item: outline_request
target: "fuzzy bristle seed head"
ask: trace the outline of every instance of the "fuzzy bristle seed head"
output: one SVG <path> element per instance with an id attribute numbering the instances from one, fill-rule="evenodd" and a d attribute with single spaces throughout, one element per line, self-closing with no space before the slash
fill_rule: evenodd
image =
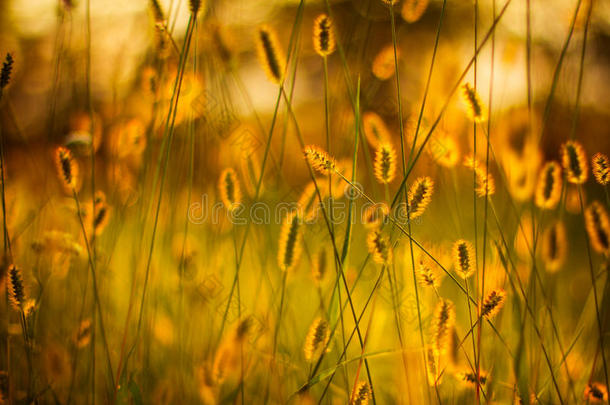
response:
<path id="1" fill-rule="evenodd" d="M 504 303 L 506 296 L 506 292 L 502 289 L 495 289 L 490 292 L 485 298 L 482 304 L 481 309 L 481 316 L 490 319 L 494 317 L 502 307 Z"/>
<path id="2" fill-rule="evenodd" d="M 590 404 L 600 404 L 607 403 L 608 399 L 608 394 L 607 387 L 601 383 L 593 382 L 594 383 L 589 383 L 585 389 L 584 395 L 584 399 Z"/>
<path id="3" fill-rule="evenodd" d="M 242 197 L 241 190 L 237 174 L 233 168 L 226 168 L 221 173 L 218 184 L 218 188 L 221 199 L 226 208 L 229 212 L 233 212 L 239 205 Z"/>
<path id="4" fill-rule="evenodd" d="M 291 212 L 286 217 L 282 226 L 279 240 L 278 259 L 279 268 L 283 271 L 289 271 L 295 268 L 300 257 L 301 249 L 302 225 L 300 216 L 295 212 Z"/>
<path id="5" fill-rule="evenodd" d="M 434 183 L 430 177 L 426 176 L 417 179 L 410 188 L 408 194 L 408 207 L 410 220 L 416 218 L 422 215 L 428 205 L 429 205 L 434 188 Z"/>
<path id="6" fill-rule="evenodd" d="M 373 229 L 377 228 L 384 223 L 390 212 L 389 206 L 385 203 L 377 203 L 373 205 L 367 206 L 363 213 L 362 218 L 363 223 L 366 228 Z"/>
<path id="7" fill-rule="evenodd" d="M 554 272 L 560 269 L 563 265 L 565 261 L 568 247 L 567 234 L 565 227 L 562 221 L 556 221 L 547 228 L 542 234 L 541 249 L 541 256 L 546 270 L 550 272 Z"/>
<path id="8" fill-rule="evenodd" d="M 392 45 L 387 45 L 378 53 L 373 61 L 372 68 L 373 75 L 380 80 L 387 80 L 393 76 L 395 72 L 395 66 L 394 49 Z M 397 48 L 397 58 L 400 58 L 400 52 Z"/>
<path id="9" fill-rule="evenodd" d="M 308 362 L 315 361 L 322 353 L 328 349 L 328 344 L 330 337 L 330 328 L 328 322 L 321 318 L 317 318 L 310 327 L 304 345 L 304 354 L 305 358 Z"/>
<path id="10" fill-rule="evenodd" d="M 329 156 L 327 152 L 318 147 L 314 145 L 307 145 L 304 149 L 304 155 L 307 160 L 313 169 L 323 174 L 327 174 L 331 173 L 335 170 L 336 164 L 335 159 Z"/>
<path id="11" fill-rule="evenodd" d="M 9 53 L 7 53 L 3 65 L 0 76 L 0 90 L 6 87 L 9 83 L 12 70 L 14 61 L 12 55 Z"/>
<path id="12" fill-rule="evenodd" d="M 476 123 L 480 123 L 487 120 L 487 113 L 486 109 L 481 100 L 480 97 L 476 91 L 469 83 L 465 83 L 462 87 L 462 96 L 463 102 L 467 109 L 467 113 L 470 119 Z"/>
<path id="13" fill-rule="evenodd" d="M 438 288 L 440 283 L 439 277 L 437 275 L 433 270 L 429 261 L 423 258 L 419 260 L 417 267 L 416 266 L 415 270 L 418 283 L 423 287 L 429 287 Z"/>
<path id="14" fill-rule="evenodd" d="M 314 282 L 319 286 L 322 282 L 326 274 L 327 266 L 327 257 L 326 249 L 320 249 L 316 256 L 314 261 L 312 264 L 312 275 Z"/>
<path id="15" fill-rule="evenodd" d="M 377 181 L 382 184 L 386 184 L 390 183 L 394 180 L 396 173 L 396 152 L 393 146 L 389 143 L 385 143 L 380 145 L 376 152 L 374 164 L 374 171 Z"/>
<path id="16" fill-rule="evenodd" d="M 592 170 L 595 178 L 598 183 L 602 185 L 608 185 L 610 182 L 610 163 L 607 155 L 600 153 L 596 153 L 592 159 Z"/>
<path id="17" fill-rule="evenodd" d="M 584 215 L 587 232 L 593 248 L 598 253 L 607 255 L 610 254 L 610 220 L 607 212 L 603 205 L 597 201 L 593 201 L 586 209 Z"/>
<path id="18" fill-rule="evenodd" d="M 321 56 L 325 57 L 331 54 L 335 51 L 336 44 L 333 29 L 333 23 L 329 16 L 323 13 L 322 15 L 318 16 L 314 22 L 313 35 L 313 43 L 315 51 Z"/>
<path id="19" fill-rule="evenodd" d="M 78 166 L 71 153 L 70 150 L 61 146 L 56 149 L 56 165 L 59 177 L 65 189 L 69 192 L 71 192 L 77 188 L 78 174 Z"/>
<path id="20" fill-rule="evenodd" d="M 195 17 L 199 11 L 201 7 L 201 0 L 189 0 L 189 8 L 191 12 Z"/>
<path id="21" fill-rule="evenodd" d="M 537 206 L 543 209 L 553 209 L 560 200 L 562 188 L 562 179 L 561 166 L 556 162 L 552 161 L 546 163 L 543 167 L 539 176 L 536 188 L 535 197 L 535 202 Z"/>
<path id="22" fill-rule="evenodd" d="M 402 17 L 405 21 L 409 23 L 413 23 L 419 20 L 426 10 L 429 2 L 429 0 L 405 0 L 402 7 L 401 13 Z"/>
<path id="23" fill-rule="evenodd" d="M 8 290 L 9 299 L 13 307 L 18 310 L 22 310 L 26 301 L 26 296 L 24 284 L 22 275 L 20 270 L 16 265 L 11 264 L 8 269 L 8 282 L 7 286 L 9 291 Z"/>
<path id="24" fill-rule="evenodd" d="M 476 264 L 473 247 L 470 242 L 460 239 L 454 243 L 453 249 L 454 263 L 454 267 L 456 271 L 461 277 L 465 279 L 469 277 L 474 273 Z"/>
<path id="25" fill-rule="evenodd" d="M 165 23 L 165 15 L 162 8 L 160 2 L 159 4 L 159 0 L 151 0 L 150 4 L 151 6 L 152 13 L 156 24 L 161 24 L 161 25 Z"/>
<path id="26" fill-rule="evenodd" d="M 431 327 L 431 332 L 432 348 L 437 355 L 440 355 L 446 352 L 449 340 L 455 321 L 455 310 L 454 305 L 450 300 L 441 298 L 437 304 L 435 309 Z"/>
<path id="27" fill-rule="evenodd" d="M 271 27 L 264 25 L 259 28 L 257 38 L 257 43 L 258 55 L 260 62 L 264 67 L 268 77 L 274 83 L 279 84 L 282 82 L 285 68 L 285 59 L 279 45 L 275 31 Z"/>
<path id="28" fill-rule="evenodd" d="M 374 230 L 369 233 L 367 238 L 367 242 L 369 253 L 373 256 L 373 260 L 377 263 L 384 265 L 391 263 L 392 259 L 392 249 L 389 241 L 387 237 L 379 230 Z"/>
<path id="29" fill-rule="evenodd" d="M 588 178 L 588 164 L 583 146 L 579 143 L 575 141 L 568 141 L 561 146 L 562 165 L 565 172 L 567 181 L 574 184 L 582 184 L 586 182 Z"/>
<path id="30" fill-rule="evenodd" d="M 381 117 L 376 112 L 365 112 L 362 117 L 362 125 L 365 136 L 372 148 L 377 149 L 379 148 L 380 144 L 384 144 L 390 142 L 391 137 L 386 125 Z"/>
<path id="31" fill-rule="evenodd" d="M 352 405 L 368 405 L 369 401 L 371 397 L 371 391 L 369 386 L 367 382 L 361 380 L 356 387 L 354 398 L 351 402 Z"/>

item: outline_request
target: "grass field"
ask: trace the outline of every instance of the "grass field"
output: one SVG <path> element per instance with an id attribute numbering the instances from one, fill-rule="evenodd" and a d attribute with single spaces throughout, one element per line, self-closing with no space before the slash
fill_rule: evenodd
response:
<path id="1" fill-rule="evenodd" d="M 0 404 L 607 404 L 610 316 L 610 161 L 610 4 L 594 0 L 474 0 L 467 2 L 440 0 L 251 1 L 111 0 L 0 0 L 0 168 L 3 241 L 0 286 L 6 293 L 0 304 Z"/>

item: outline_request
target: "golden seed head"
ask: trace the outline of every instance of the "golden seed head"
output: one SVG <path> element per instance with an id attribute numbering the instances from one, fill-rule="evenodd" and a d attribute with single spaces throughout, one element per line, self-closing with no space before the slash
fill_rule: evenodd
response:
<path id="1" fill-rule="evenodd" d="M 373 205 L 367 206 L 363 213 L 362 218 L 363 223 L 366 228 L 373 229 L 377 228 L 384 223 L 390 212 L 389 206 L 385 203 L 376 203 Z"/>
<path id="2" fill-rule="evenodd" d="M 382 118 L 376 112 L 365 112 L 362 117 L 362 125 L 365 136 L 369 144 L 376 149 L 382 144 L 389 143 L 391 138 L 390 134 Z"/>
<path id="3" fill-rule="evenodd" d="M 24 284 L 21 272 L 19 268 L 13 264 L 11 264 L 8 269 L 8 290 L 9 299 L 13 307 L 18 310 L 22 310 L 25 304 L 26 300 L 26 296 Z"/>
<path id="4" fill-rule="evenodd" d="M 218 187 L 221 199 L 227 210 L 231 212 L 237 208 L 241 202 L 241 190 L 235 169 L 229 168 L 225 168 L 221 173 L 219 180 Z"/>
<path id="5" fill-rule="evenodd" d="M 541 257 L 547 271 L 554 272 L 560 269 L 563 265 L 565 261 L 567 250 L 567 235 L 565 227 L 562 221 L 559 220 L 550 225 L 544 232 L 542 235 Z"/>
<path id="6" fill-rule="evenodd" d="M 431 327 L 432 343 L 432 348 L 435 354 L 440 355 L 446 352 L 450 335 L 452 331 L 455 321 L 455 312 L 454 305 L 450 300 L 441 298 L 437 304 L 435 309 Z"/>
<path id="7" fill-rule="evenodd" d="M 301 249 L 301 226 L 302 228 L 301 217 L 295 212 L 290 212 L 286 217 L 282 226 L 279 240 L 278 259 L 279 268 L 283 271 L 289 271 L 295 268 L 300 257 Z"/>
<path id="8" fill-rule="evenodd" d="M 304 354 L 305 358 L 308 362 L 315 361 L 324 351 L 328 350 L 328 344 L 330 337 L 330 328 L 328 322 L 321 318 L 317 318 L 310 327 L 304 345 Z"/>
<path id="9" fill-rule="evenodd" d="M 84 319 L 81 323 L 74 337 L 74 342 L 77 348 L 81 348 L 85 347 L 90 343 L 92 335 L 92 324 L 90 319 Z"/>
<path id="10" fill-rule="evenodd" d="M 409 215 L 411 219 L 421 216 L 430 202 L 432 193 L 434 189 L 434 183 L 430 177 L 426 176 L 417 179 L 410 188 L 408 194 L 408 203 Z"/>
<path id="11" fill-rule="evenodd" d="M 322 283 L 326 274 L 327 266 L 327 257 L 326 249 L 322 248 L 318 252 L 312 265 L 312 276 L 315 283 L 319 285 Z"/>
<path id="12" fill-rule="evenodd" d="M 462 87 L 462 94 L 463 102 L 467 109 L 467 113 L 470 119 L 476 123 L 480 123 L 487 120 L 487 111 L 480 98 L 480 97 L 476 91 L 469 83 L 465 83 Z"/>
<path id="13" fill-rule="evenodd" d="M 386 80 L 390 78 L 394 75 L 395 71 L 395 67 L 394 50 L 393 45 L 387 45 L 377 54 L 373 62 L 372 69 L 373 75 L 380 80 Z M 400 52 L 397 48 L 397 58 L 401 57 L 400 56 Z"/>
<path id="14" fill-rule="evenodd" d="M 196 16 L 201 6 L 201 0 L 189 0 L 189 6 L 191 13 L 195 16 Z"/>
<path id="15" fill-rule="evenodd" d="M 551 161 L 544 165 L 538 179 L 535 196 L 535 202 L 537 206 L 543 209 L 553 209 L 560 200 L 562 188 L 562 177 L 561 168 L 557 162 Z"/>
<path id="16" fill-rule="evenodd" d="M 470 169 L 474 170 L 476 178 L 475 193 L 480 197 L 487 197 L 493 195 L 495 192 L 495 182 L 493 177 L 486 167 L 483 167 L 475 157 L 471 155 L 465 157 L 464 161 L 464 165 Z"/>
<path id="17" fill-rule="evenodd" d="M 608 402 L 608 394 L 607 387 L 603 384 L 596 382 L 592 382 L 594 383 L 589 383 L 585 389 L 584 398 L 588 403 L 593 404 L 602 404 Z"/>
<path id="18" fill-rule="evenodd" d="M 472 387 L 476 386 L 477 378 L 477 374 L 469 370 L 456 373 L 456 378 L 464 384 L 468 386 L 472 386 Z M 480 370 L 479 375 L 479 385 L 483 387 L 486 383 L 488 378 L 486 373 Z"/>
<path id="19" fill-rule="evenodd" d="M 369 253 L 373 256 L 373 260 L 377 263 L 384 265 L 388 265 L 392 260 L 392 249 L 388 238 L 384 236 L 380 229 L 370 231 L 367 238 L 367 242 Z"/>
<path id="20" fill-rule="evenodd" d="M 506 293 L 502 288 L 493 290 L 487 295 L 482 304 L 481 309 L 481 316 L 490 319 L 494 317 L 502 307 L 504 303 L 506 297 Z"/>
<path id="21" fill-rule="evenodd" d="M 275 31 L 270 27 L 265 24 L 258 29 L 257 43 L 258 55 L 260 62 L 265 68 L 268 78 L 274 83 L 279 84 L 282 82 L 285 69 L 285 58 L 279 44 Z"/>
<path id="22" fill-rule="evenodd" d="M 78 174 L 78 166 L 71 153 L 70 150 L 62 146 L 61 146 L 56 149 L 56 165 L 59 177 L 65 189 L 69 192 L 71 192 L 77 188 Z"/>
<path id="23" fill-rule="evenodd" d="M 602 185 L 607 185 L 610 181 L 610 165 L 608 157 L 604 154 L 600 153 L 596 153 L 592 159 L 592 170 L 595 178 L 598 183 Z"/>
<path id="24" fill-rule="evenodd" d="M 402 7 L 401 14 L 404 20 L 409 23 L 413 23 L 419 20 L 425 11 L 428 5 L 429 0 L 405 0 Z"/>
<path id="25" fill-rule="evenodd" d="M 470 242 L 460 239 L 454 243 L 453 249 L 454 261 L 454 267 L 456 271 L 461 277 L 465 279 L 469 277 L 474 273 L 476 265 L 473 248 Z"/>
<path id="26" fill-rule="evenodd" d="M 314 145 L 307 145 L 304 149 L 304 154 L 309 163 L 313 169 L 323 174 L 327 174 L 331 173 L 335 170 L 336 164 L 335 159 L 329 156 L 327 152 L 318 147 Z"/>
<path id="27" fill-rule="evenodd" d="M 384 143 L 379 146 L 376 152 L 374 164 L 374 171 L 377 181 L 382 184 L 386 184 L 390 183 L 394 180 L 396 173 L 396 152 L 393 146 L 389 143 Z"/>
<path id="28" fill-rule="evenodd" d="M 438 288 L 440 284 L 440 280 L 438 276 L 434 271 L 431 265 L 430 261 L 422 257 L 419 261 L 417 266 L 415 270 L 418 283 L 423 287 L 431 287 Z"/>
<path id="29" fill-rule="evenodd" d="M 610 220 L 604 206 L 597 201 L 593 201 L 586 209 L 584 214 L 586 227 L 591 244 L 595 251 L 601 254 L 610 254 Z"/>
<path id="30" fill-rule="evenodd" d="M 442 378 L 442 374 L 440 374 L 439 361 L 439 355 L 435 353 L 433 347 L 428 347 L 426 359 L 427 359 L 427 369 L 426 367 L 427 375 L 427 379 L 430 386 L 434 386 L 439 384 Z"/>
<path id="31" fill-rule="evenodd" d="M 0 75 L 0 90 L 6 87 L 9 83 L 14 61 L 12 55 L 9 53 L 7 53 L 3 65 Z"/>
<path id="32" fill-rule="evenodd" d="M 575 141 L 568 141 L 561 146 L 562 165 L 566 175 L 567 181 L 574 184 L 584 184 L 588 178 L 588 164 L 583 146 L 579 143 Z"/>
<path id="33" fill-rule="evenodd" d="M 356 388 L 354 397 L 351 402 L 352 405 L 367 405 L 371 397 L 371 391 L 367 382 L 362 381 L 358 383 Z"/>
<path id="34" fill-rule="evenodd" d="M 320 14 L 314 22 L 313 35 L 313 42 L 315 51 L 321 56 L 325 57 L 331 54 L 335 51 L 336 44 L 333 29 L 333 23 L 329 16 L 325 14 Z"/>

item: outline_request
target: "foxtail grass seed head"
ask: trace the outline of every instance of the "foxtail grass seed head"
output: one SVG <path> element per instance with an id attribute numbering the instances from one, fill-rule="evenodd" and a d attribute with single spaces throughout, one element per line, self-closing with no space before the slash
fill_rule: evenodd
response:
<path id="1" fill-rule="evenodd" d="M 295 268 L 300 257 L 301 249 L 302 225 L 300 216 L 295 212 L 291 212 L 286 217 L 282 226 L 279 240 L 278 259 L 279 268 L 283 271 L 290 271 Z"/>
<path id="2" fill-rule="evenodd" d="M 317 318 L 310 327 L 304 345 L 304 353 L 305 359 L 309 362 L 316 361 L 324 351 L 328 349 L 328 344 L 330 337 L 330 328 L 328 322 L 321 318 Z"/>
<path id="3" fill-rule="evenodd" d="M 402 17 L 405 21 L 409 23 L 413 23 L 419 20 L 426 10 L 429 2 L 429 0 L 404 0 L 401 12 Z"/>
<path id="4" fill-rule="evenodd" d="M 362 218 L 363 223 L 365 227 L 369 229 L 373 229 L 377 228 L 383 224 L 388 216 L 389 216 L 390 210 L 389 206 L 385 203 L 377 203 L 373 205 L 367 206 L 363 213 Z"/>
<path id="5" fill-rule="evenodd" d="M 608 399 L 608 394 L 607 387 L 603 384 L 596 382 L 592 382 L 594 383 L 589 383 L 585 389 L 584 394 L 584 399 L 590 404 L 600 404 L 607 403 Z"/>
<path id="6" fill-rule="evenodd" d="M 380 229 L 370 231 L 367 238 L 367 242 L 369 253 L 373 256 L 373 260 L 377 263 L 384 265 L 388 265 L 392 260 L 392 249 L 388 238 L 384 236 Z"/>
<path id="7" fill-rule="evenodd" d="M 563 265 L 565 261 L 568 247 L 567 234 L 565 227 L 562 221 L 559 220 L 550 225 L 542 234 L 541 249 L 541 256 L 546 270 L 550 272 L 554 272 L 560 269 Z"/>
<path id="8" fill-rule="evenodd" d="M 376 112 L 365 112 L 362 117 L 362 125 L 365 136 L 369 144 L 372 148 L 377 149 L 380 144 L 389 143 L 391 138 L 390 134 L 382 118 Z"/>
<path id="9" fill-rule="evenodd" d="M 432 348 L 437 355 L 440 355 L 446 352 L 455 321 L 455 310 L 454 305 L 450 300 L 441 298 L 435 308 L 434 315 L 431 327 L 431 334 Z"/>
<path id="10" fill-rule="evenodd" d="M 440 284 L 440 280 L 438 276 L 434 271 L 432 267 L 430 262 L 423 257 L 419 259 L 417 266 L 415 270 L 418 283 L 423 287 L 429 287 L 438 288 Z"/>
<path id="11" fill-rule="evenodd" d="M 475 191 L 476 195 L 480 197 L 487 197 L 493 195 L 495 192 L 495 181 L 492 175 L 486 167 L 483 167 L 475 157 L 471 155 L 465 157 L 464 161 L 464 165 L 469 168 L 474 170 L 476 178 Z"/>
<path id="12" fill-rule="evenodd" d="M 396 152 L 393 146 L 389 143 L 384 143 L 379 146 L 376 152 L 374 164 L 374 171 L 377 181 L 382 184 L 386 184 L 390 183 L 394 180 L 396 173 Z"/>
<path id="13" fill-rule="evenodd" d="M 327 271 L 327 250 L 323 248 L 318 251 L 312 264 L 312 275 L 314 282 L 319 286 L 323 281 Z"/>
<path id="14" fill-rule="evenodd" d="M 201 5 L 201 0 L 189 0 L 189 8 L 193 16 L 196 16 L 200 9 Z"/>
<path id="15" fill-rule="evenodd" d="M 355 392 L 354 397 L 351 402 L 352 405 L 368 405 L 371 397 L 371 391 L 369 386 L 367 382 L 363 381 L 358 383 Z"/>
<path id="16" fill-rule="evenodd" d="M 271 27 L 264 25 L 259 28 L 257 36 L 257 45 L 259 61 L 264 67 L 268 77 L 274 83 L 279 84 L 282 82 L 285 69 L 285 59 L 275 32 Z"/>
<path id="17" fill-rule="evenodd" d="M 107 203 L 105 194 L 103 191 L 97 190 L 94 196 L 93 205 L 93 230 L 95 235 L 100 235 L 108 224 L 110 217 L 110 207 Z M 91 218 L 90 214 L 91 210 L 91 203 L 86 204 L 87 215 L 87 219 Z"/>
<path id="18" fill-rule="evenodd" d="M 25 304 L 26 300 L 26 294 L 23 279 L 21 272 L 19 268 L 13 264 L 11 264 L 8 269 L 8 291 L 9 299 L 13 307 L 18 310 L 22 310 Z"/>
<path id="19" fill-rule="evenodd" d="M 318 171 L 319 173 L 326 174 L 332 173 L 335 169 L 336 165 L 335 159 L 329 156 L 327 152 L 318 147 L 314 145 L 307 145 L 304 149 L 304 153 L 305 157 L 314 170 Z"/>
<path id="20" fill-rule="evenodd" d="M 487 120 L 487 111 L 480 98 L 480 97 L 476 91 L 469 83 L 465 83 L 462 87 L 462 96 L 464 104 L 467 109 L 467 113 L 470 119 L 476 123 L 480 123 Z"/>
<path id="21" fill-rule="evenodd" d="M 537 206 L 543 209 L 554 209 L 560 199 L 562 190 L 562 177 L 561 168 L 557 162 L 551 161 L 544 165 L 538 179 L 535 195 L 535 202 Z"/>
<path id="22" fill-rule="evenodd" d="M 490 319 L 494 317 L 497 314 L 504 304 L 506 296 L 506 292 L 500 288 L 491 291 L 485 298 L 482 304 L 481 309 L 481 316 Z"/>
<path id="23" fill-rule="evenodd" d="M 325 57 L 331 54 L 335 51 L 336 44 L 333 29 L 333 23 L 329 16 L 325 14 L 320 14 L 314 22 L 313 35 L 313 43 L 315 51 L 321 56 Z"/>
<path id="24" fill-rule="evenodd" d="M 460 381 L 466 386 L 475 387 L 477 384 L 477 376 L 476 372 L 473 372 L 469 370 L 467 371 L 456 372 L 456 378 Z M 480 370 L 478 379 L 480 386 L 484 386 L 487 381 L 487 374 Z"/>
<path id="25" fill-rule="evenodd" d="M 238 178 L 234 169 L 230 168 L 226 168 L 221 173 L 219 180 L 218 187 L 221 199 L 227 210 L 230 212 L 234 211 L 239 206 L 242 196 Z"/>
<path id="26" fill-rule="evenodd" d="M 3 65 L 0 76 L 0 90 L 5 88 L 9 83 L 12 70 L 14 61 L 12 55 L 8 52 L 3 63 Z"/>
<path id="27" fill-rule="evenodd" d="M 150 4 L 151 6 L 152 13 L 156 24 L 159 25 L 163 26 L 165 23 L 165 15 L 162 8 L 160 2 L 159 4 L 159 0 L 151 0 Z"/>
<path id="28" fill-rule="evenodd" d="M 395 74 L 395 68 L 394 49 L 392 44 L 386 46 L 378 53 L 373 62 L 372 69 L 373 75 L 378 79 L 383 81 L 389 79 Z M 400 52 L 397 48 L 397 58 L 400 58 Z"/>
<path id="29" fill-rule="evenodd" d="M 588 164 L 583 146 L 579 143 L 575 141 L 568 141 L 561 146 L 562 165 L 566 174 L 567 181 L 574 184 L 582 184 L 586 182 L 588 178 Z"/>
<path id="30" fill-rule="evenodd" d="M 425 176 L 417 179 L 410 188 L 408 194 L 408 203 L 409 215 L 411 219 L 417 218 L 423 214 L 427 206 L 429 205 L 434 188 L 434 183 L 430 177 Z"/>
<path id="31" fill-rule="evenodd" d="M 592 159 L 592 170 L 595 178 L 598 183 L 602 185 L 607 185 L 610 181 L 610 165 L 609 160 L 607 155 L 600 153 L 596 153 Z"/>
<path id="32" fill-rule="evenodd" d="M 456 271 L 462 278 L 466 279 L 472 275 L 475 272 L 476 262 L 474 255 L 474 250 L 471 243 L 465 240 L 461 239 L 455 242 L 453 246 L 454 267 Z"/>
<path id="33" fill-rule="evenodd" d="M 78 176 L 78 166 L 71 153 L 67 148 L 61 146 L 56 149 L 56 165 L 59 177 L 62 184 L 67 191 L 71 192 L 77 188 Z"/>
<path id="34" fill-rule="evenodd" d="M 427 378 L 429 385 L 433 387 L 441 383 L 442 375 L 438 372 L 440 371 L 439 362 L 439 355 L 435 353 L 434 349 L 430 346 L 427 350 L 427 354 L 426 358 L 427 362 L 427 369 L 426 367 L 427 374 Z"/>
<path id="35" fill-rule="evenodd" d="M 77 348 L 82 348 L 88 346 L 91 340 L 92 334 L 92 323 L 90 319 L 84 319 L 81 323 L 74 337 L 74 342 Z"/>
<path id="36" fill-rule="evenodd" d="M 603 205 L 597 201 L 593 201 L 586 209 L 584 214 L 586 227 L 591 244 L 594 250 L 599 253 L 607 255 L 610 254 L 610 221 L 606 210 Z"/>

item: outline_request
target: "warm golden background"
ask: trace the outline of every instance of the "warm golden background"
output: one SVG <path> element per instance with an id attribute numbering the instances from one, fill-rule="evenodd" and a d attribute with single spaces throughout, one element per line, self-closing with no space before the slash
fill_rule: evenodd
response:
<path id="1" fill-rule="evenodd" d="M 17 404 L 285 404 L 471 404 L 570 404 L 607 403 L 610 241 L 608 168 L 595 153 L 610 153 L 610 2 L 598 0 L 428 0 L 403 0 L 392 6 L 381 0 L 308 1 L 80 0 L 0 0 L 0 59 L 10 54 L 15 62 L 4 65 L 0 105 L 3 233 L 0 368 L 0 403 Z M 323 58 L 316 50 L 315 19 L 324 12 L 332 19 L 336 50 Z M 277 33 L 274 56 L 285 69 L 280 81 L 268 75 L 269 53 L 261 52 L 261 32 Z M 408 199 L 409 213 L 392 210 L 384 225 L 368 223 L 370 201 L 396 206 Z M 303 145 L 315 145 L 329 154 L 331 170 L 316 170 L 321 158 L 303 159 Z M 290 214 L 297 202 L 325 202 L 315 219 L 308 205 Z M 356 181 L 360 194 L 347 185 Z"/>

